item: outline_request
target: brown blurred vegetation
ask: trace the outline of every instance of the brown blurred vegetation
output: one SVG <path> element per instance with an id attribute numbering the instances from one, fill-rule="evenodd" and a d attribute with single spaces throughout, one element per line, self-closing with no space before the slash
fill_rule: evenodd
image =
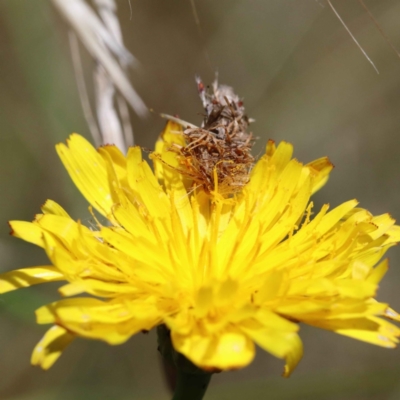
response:
<path id="1" fill-rule="evenodd" d="M 210 83 L 218 70 L 221 83 L 231 84 L 244 99 L 249 115 L 257 120 L 252 129 L 259 138 L 255 152 L 259 154 L 268 138 L 293 142 L 297 159 L 306 162 L 327 154 L 336 166 L 330 182 L 316 197 L 317 206 L 328 201 L 332 206 L 356 196 L 362 206 L 377 214 L 387 212 L 400 219 L 400 59 L 389 47 L 357 0 L 332 0 L 337 10 L 380 70 L 379 76 L 363 56 L 324 0 L 238 0 L 196 0 L 202 35 L 195 23 L 190 1 L 131 0 L 132 14 L 127 0 L 118 0 L 119 14 L 127 47 L 140 60 L 140 67 L 131 72 L 132 83 L 154 113 L 143 121 L 132 115 L 136 143 L 150 149 L 165 122 L 156 115 L 161 112 L 178 115 L 197 124 L 201 110 L 194 82 L 195 73 Z M 67 27 L 48 0 L 0 0 L 0 228 L 1 271 L 47 262 L 42 251 L 8 236 L 7 221 L 11 219 L 31 219 L 48 197 L 58 201 L 76 218 L 89 219 L 87 206 L 69 180 L 54 151 L 54 145 L 76 131 L 88 137 L 88 129 L 83 118 L 72 69 L 67 37 Z M 168 399 L 160 370 L 154 334 L 138 335 L 122 346 L 110 347 L 102 343 L 80 340 L 73 344 L 50 371 L 44 372 L 29 365 L 30 352 L 46 328 L 35 325 L 34 311 L 40 304 L 57 299 L 56 285 L 12 292 L 0 299 L 0 400 L 137 399 Z M 260 351 L 253 365 L 241 371 L 219 374 L 213 380 L 206 399 L 316 399 L 321 400 L 400 399 L 400 354 L 398 350 L 390 351 L 303 326 L 301 330 L 306 355 L 289 381 L 279 377 L 283 363 Z M 400 3 L 395 0 L 364 0 L 395 46 L 400 47 Z M 391 268 L 378 297 L 400 310 L 400 252 L 393 248 L 390 252 Z M 84 61 L 89 82 L 92 62 L 87 56 Z"/>

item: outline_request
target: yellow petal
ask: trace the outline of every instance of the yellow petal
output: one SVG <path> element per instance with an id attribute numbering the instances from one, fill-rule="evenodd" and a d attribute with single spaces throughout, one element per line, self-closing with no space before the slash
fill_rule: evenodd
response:
<path id="1" fill-rule="evenodd" d="M 99 297 L 114 297 L 118 295 L 125 294 L 133 294 L 138 292 L 138 290 L 133 284 L 125 283 L 104 282 L 99 280 L 93 279 L 82 279 L 68 284 L 61 287 L 57 290 L 64 296 L 72 296 L 86 292 Z"/>
<path id="2" fill-rule="evenodd" d="M 57 268 L 59 271 L 63 273 L 67 280 L 74 280 L 82 271 L 85 264 L 76 259 L 72 253 L 68 250 L 63 247 L 53 236 L 47 233 L 44 233 L 45 243 L 45 248 L 47 255 L 51 261 Z"/>
<path id="3" fill-rule="evenodd" d="M 374 296 L 378 287 L 373 283 L 366 281 L 337 280 L 335 283 L 338 291 L 342 296 L 350 298 L 366 299 Z"/>
<path id="4" fill-rule="evenodd" d="M 48 282 L 65 280 L 65 276 L 55 267 L 51 266 L 36 266 L 38 267 L 33 267 L 16 270 L 11 271 L 0 275 L 0 293 L 5 293 L 13 290 L 38 284 Z"/>
<path id="5" fill-rule="evenodd" d="M 161 248 L 155 243 L 148 241 L 143 238 L 140 240 L 134 240 L 134 237 L 129 235 L 122 231 L 117 231 L 107 228 L 103 228 L 101 232 L 103 240 L 110 244 L 133 259 L 144 263 L 144 265 L 148 265 L 149 274 L 155 272 L 153 268 L 157 268 L 161 274 L 169 271 L 173 272 L 173 267 L 167 253 L 165 248 Z"/>
<path id="6" fill-rule="evenodd" d="M 384 214 L 382 215 L 376 216 L 372 219 L 372 223 L 377 226 L 377 228 L 374 232 L 369 234 L 371 238 L 375 240 L 376 239 L 380 237 L 387 232 L 390 228 L 394 226 L 395 222 L 395 220 L 388 214 Z"/>
<path id="7" fill-rule="evenodd" d="M 176 152 L 182 147 L 186 145 L 182 127 L 172 121 L 168 121 L 165 128 L 156 143 L 155 151 L 151 156 L 154 163 L 154 169 L 156 177 L 163 185 L 166 189 L 178 191 L 189 187 L 191 182 L 181 174 L 180 171 L 185 168 L 180 162 Z"/>
<path id="8" fill-rule="evenodd" d="M 328 181 L 329 175 L 333 168 L 333 164 L 332 164 L 327 157 L 322 157 L 307 164 L 306 167 L 310 168 L 312 172 L 313 180 L 313 186 L 312 193 L 314 193 L 322 188 L 326 183 Z"/>
<path id="9" fill-rule="evenodd" d="M 36 223 L 43 229 L 49 232 L 67 246 L 68 249 L 72 249 L 74 243 L 79 239 L 79 235 L 78 224 L 73 220 L 71 218 L 52 214 L 46 214 L 39 217 Z"/>
<path id="10" fill-rule="evenodd" d="M 152 217 L 166 217 L 170 208 L 170 203 L 166 195 L 146 161 L 142 160 L 140 147 L 131 147 L 128 152 L 127 161 L 128 182 L 132 190 L 140 201 L 142 206 L 144 206 Z"/>
<path id="11" fill-rule="evenodd" d="M 125 156 L 118 147 L 114 145 L 107 144 L 103 146 L 100 149 L 108 154 L 114 166 L 119 178 L 123 178 L 126 174 L 126 166 L 127 162 Z"/>
<path id="12" fill-rule="evenodd" d="M 394 348 L 398 342 L 398 338 L 400 335 L 400 329 L 391 323 L 377 317 L 371 316 L 366 317 L 357 318 L 342 320 L 344 319 L 323 319 L 308 321 L 305 323 L 325 329 L 334 331 L 337 333 L 380 346 L 390 348 Z"/>
<path id="13" fill-rule="evenodd" d="M 271 164 L 274 165 L 278 174 L 283 171 L 291 159 L 293 152 L 293 147 L 290 143 L 282 141 L 278 146 L 275 151 L 271 158 Z"/>
<path id="14" fill-rule="evenodd" d="M 256 293 L 254 297 L 257 304 L 261 304 L 265 302 L 271 301 L 275 299 L 281 291 L 282 283 L 283 285 L 285 275 L 285 271 L 279 271 L 273 270 L 265 276 L 263 285 L 259 289 L 257 293 Z"/>
<path id="15" fill-rule="evenodd" d="M 63 144 L 57 144 L 56 149 L 61 159 L 71 178 L 79 190 L 93 207 L 97 209 L 100 213 L 106 216 L 110 213 L 113 204 L 108 183 L 107 172 L 103 158 L 97 152 L 89 142 L 81 136 L 73 133 L 68 141 L 68 147 Z"/>
<path id="16" fill-rule="evenodd" d="M 108 185 L 109 189 L 112 199 L 113 204 L 118 204 L 123 201 L 125 197 L 121 187 L 121 183 L 119 177 L 126 176 L 126 170 L 122 170 L 122 168 L 115 163 L 114 165 L 110 154 L 104 147 L 98 148 L 98 152 L 102 157 L 104 161 L 107 173 Z M 120 170 L 119 175 L 117 174 L 116 170 Z M 107 217 L 110 219 L 110 216 Z"/>
<path id="17" fill-rule="evenodd" d="M 127 340 L 134 334 L 142 330 L 150 330 L 160 321 L 159 312 L 151 301 L 141 300 L 126 302 L 104 302 L 97 299 L 80 297 L 62 300 L 42 307 L 36 310 L 37 322 L 43 324 L 59 321 L 69 331 L 81 336 L 89 338 L 102 340 L 113 345 L 121 344 Z"/>
<path id="18" fill-rule="evenodd" d="M 286 364 L 284 368 L 283 377 L 289 377 L 303 356 L 303 348 L 301 340 L 296 332 L 275 331 L 272 329 L 247 329 L 245 330 L 252 339 L 262 348 L 278 358 L 283 358 L 286 360 Z"/>
<path id="19" fill-rule="evenodd" d="M 400 322 L 400 315 L 396 311 L 389 307 L 388 306 L 383 315 L 387 318 L 395 321 Z"/>
<path id="20" fill-rule="evenodd" d="M 316 229 L 319 235 L 322 235 L 329 231 L 333 226 L 339 222 L 341 218 L 342 218 L 358 204 L 357 200 L 351 200 L 342 204 L 331 211 L 323 218 L 321 222 Z"/>
<path id="21" fill-rule="evenodd" d="M 23 221 L 11 221 L 9 222 L 11 229 L 11 235 L 41 247 L 45 246 L 43 239 L 43 232 L 41 228 L 37 224 L 29 222 Z"/>
<path id="22" fill-rule="evenodd" d="M 367 281 L 373 283 L 377 285 L 385 275 L 389 268 L 389 260 L 385 259 L 374 268 L 370 273 L 367 278 Z"/>
<path id="23" fill-rule="evenodd" d="M 269 139 L 266 146 L 266 150 L 265 154 L 269 157 L 272 157 L 276 150 L 276 146 L 274 141 L 270 139 L 270 141 Z"/>
<path id="24" fill-rule="evenodd" d="M 253 360 L 255 353 L 255 349 L 253 343 L 246 334 L 238 332 L 223 332 L 213 336 L 204 336 L 200 333 L 194 332 L 189 335 L 182 335 L 173 331 L 171 331 L 171 337 L 174 348 L 179 352 L 183 354 L 196 365 L 204 369 L 215 370 L 213 369 L 231 370 L 243 367 L 247 365 Z"/>
<path id="25" fill-rule="evenodd" d="M 62 327 L 55 325 L 48 330 L 44 336 L 35 347 L 32 354 L 31 361 L 32 365 L 37 365 L 46 370 L 50 368 L 56 361 L 61 355 L 65 348 L 71 343 L 75 336 Z"/>
<path id="26" fill-rule="evenodd" d="M 399 242 L 400 240 L 400 226 L 396 225 L 394 225 L 386 232 L 389 236 L 391 240 L 391 241 L 395 242 Z"/>
<path id="27" fill-rule="evenodd" d="M 290 321 L 286 318 L 282 317 L 274 312 L 271 311 L 267 308 L 261 308 L 255 313 L 254 318 L 265 328 L 288 333 L 293 332 L 297 332 L 299 329 L 299 325 L 296 323 Z"/>
<path id="28" fill-rule="evenodd" d="M 113 214 L 116 219 L 120 225 L 124 227 L 128 232 L 137 237 L 140 236 L 144 237 L 149 241 L 154 234 L 149 230 L 149 226 L 146 224 L 146 220 L 142 217 L 139 211 L 132 203 L 128 201 L 122 204 L 118 204 L 114 207 Z"/>
<path id="29" fill-rule="evenodd" d="M 68 218 L 70 218 L 69 214 L 58 204 L 55 202 L 51 200 L 46 200 L 46 201 L 41 208 L 42 212 L 45 214 L 52 214 Z"/>

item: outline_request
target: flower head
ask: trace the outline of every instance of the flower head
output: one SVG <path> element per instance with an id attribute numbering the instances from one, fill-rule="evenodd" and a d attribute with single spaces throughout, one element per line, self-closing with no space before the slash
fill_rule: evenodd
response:
<path id="1" fill-rule="evenodd" d="M 218 192 L 219 174 L 214 175 L 214 190 L 199 184 L 190 173 L 185 153 L 176 150 L 187 145 L 180 126 L 170 121 L 156 145 L 154 173 L 144 160 L 139 147 L 131 147 L 125 157 L 115 146 L 107 145 L 96 150 L 81 136 L 72 134 L 67 145 L 57 144 L 58 154 L 75 184 L 93 208 L 109 221 L 90 228 L 72 219 L 60 205 L 48 199 L 33 222 L 11 221 L 12 235 L 44 248 L 52 264 L 11 271 L 0 276 L 0 292 L 52 281 L 67 281 L 58 291 L 65 298 L 36 310 L 38 324 L 54 324 L 34 349 L 31 362 L 47 369 L 53 364 L 68 344 L 77 336 L 105 341 L 113 345 L 123 343 L 136 333 L 163 324 L 170 330 L 173 347 L 201 368 L 208 370 L 226 370 L 244 367 L 252 361 L 255 353 L 255 343 L 275 356 L 286 360 L 284 375 L 288 376 L 302 357 L 302 344 L 298 334 L 299 321 L 384 347 L 395 347 L 400 330 L 383 317 L 399 320 L 399 316 L 385 304 L 374 299 L 379 282 L 388 269 L 387 260 L 379 262 L 386 250 L 400 240 L 400 228 L 388 214 L 374 216 L 351 200 L 329 211 L 328 204 L 313 213 L 310 196 L 326 182 L 333 165 L 325 157 L 305 165 L 292 158 L 292 145 L 283 141 L 277 146 L 269 140 L 265 153 L 248 173 L 245 183 L 240 169 L 240 190 Z"/>

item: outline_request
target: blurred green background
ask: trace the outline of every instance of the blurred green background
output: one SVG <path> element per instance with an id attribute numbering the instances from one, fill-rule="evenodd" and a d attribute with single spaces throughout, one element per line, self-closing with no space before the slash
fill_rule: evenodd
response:
<path id="1" fill-rule="evenodd" d="M 267 138 L 294 143 L 296 157 L 304 163 L 327 154 L 336 166 L 328 185 L 315 197 L 317 205 L 328 202 L 333 206 L 354 197 L 375 214 L 388 212 L 400 220 L 400 59 L 389 47 L 357 0 L 332 0 L 337 10 L 379 69 L 379 76 L 361 53 L 324 0 L 196 0 L 202 35 L 195 23 L 190 0 L 131 0 L 132 18 L 128 0 L 118 0 L 119 14 L 127 47 L 140 61 L 139 68 L 131 72 L 132 82 L 148 106 L 156 111 L 144 121 L 132 115 L 136 143 L 150 149 L 165 122 L 156 115 L 160 112 L 178 114 L 185 120 L 199 123 L 201 110 L 193 75 L 200 74 L 205 82 L 211 82 L 218 69 L 221 82 L 232 85 L 245 101 L 249 116 L 257 119 L 252 131 L 259 137 L 254 153 L 260 154 Z M 77 93 L 67 38 L 68 27 L 48 0 L 0 0 L 0 271 L 48 262 L 42 251 L 8 235 L 7 221 L 11 219 L 31 220 L 46 199 L 51 198 L 62 204 L 74 218 L 89 220 L 87 205 L 73 186 L 55 154 L 54 145 L 75 131 L 89 137 Z M 122 346 L 111 347 L 99 342 L 78 340 L 70 347 L 51 370 L 46 372 L 30 366 L 30 353 L 46 328 L 35 324 L 34 311 L 40 304 L 58 299 L 57 285 L 46 285 L 3 295 L 0 300 L 0 400 L 138 399 L 149 400 L 170 398 L 160 369 L 154 333 L 138 335 Z M 400 351 L 383 349 L 302 325 L 301 332 L 305 348 L 304 358 L 290 380 L 281 378 L 282 362 L 260 350 L 251 366 L 242 370 L 215 375 L 206 400 L 265 399 L 281 400 L 298 399 L 343 400 L 380 399 L 400 399 Z M 395 46 L 400 47 L 400 4 L 398 0 L 364 0 Z M 379 299 L 400 310 L 400 251 L 392 248 L 389 255 L 392 267 L 380 288 Z M 93 62 L 85 56 L 84 65 L 89 81 Z"/>

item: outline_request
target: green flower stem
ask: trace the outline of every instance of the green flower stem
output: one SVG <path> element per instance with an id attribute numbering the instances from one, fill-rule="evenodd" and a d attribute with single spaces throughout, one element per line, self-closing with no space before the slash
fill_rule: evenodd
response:
<path id="1" fill-rule="evenodd" d="M 164 361 L 164 372 L 166 373 L 168 381 L 174 392 L 174 396 L 172 400 L 202 400 L 204 396 L 210 381 L 212 373 L 201 369 L 196 366 L 189 360 L 186 357 L 175 350 L 172 344 L 169 329 L 164 325 L 157 326 L 158 345 L 158 349 L 162 356 Z M 174 377 L 176 371 L 176 384 Z"/>
<path id="2" fill-rule="evenodd" d="M 172 400 L 202 400 L 206 392 L 208 386 L 211 379 L 211 374 L 204 373 L 202 374 L 194 374 L 186 373 L 182 371 L 178 371 L 177 384 L 175 389 L 174 396 Z"/>

